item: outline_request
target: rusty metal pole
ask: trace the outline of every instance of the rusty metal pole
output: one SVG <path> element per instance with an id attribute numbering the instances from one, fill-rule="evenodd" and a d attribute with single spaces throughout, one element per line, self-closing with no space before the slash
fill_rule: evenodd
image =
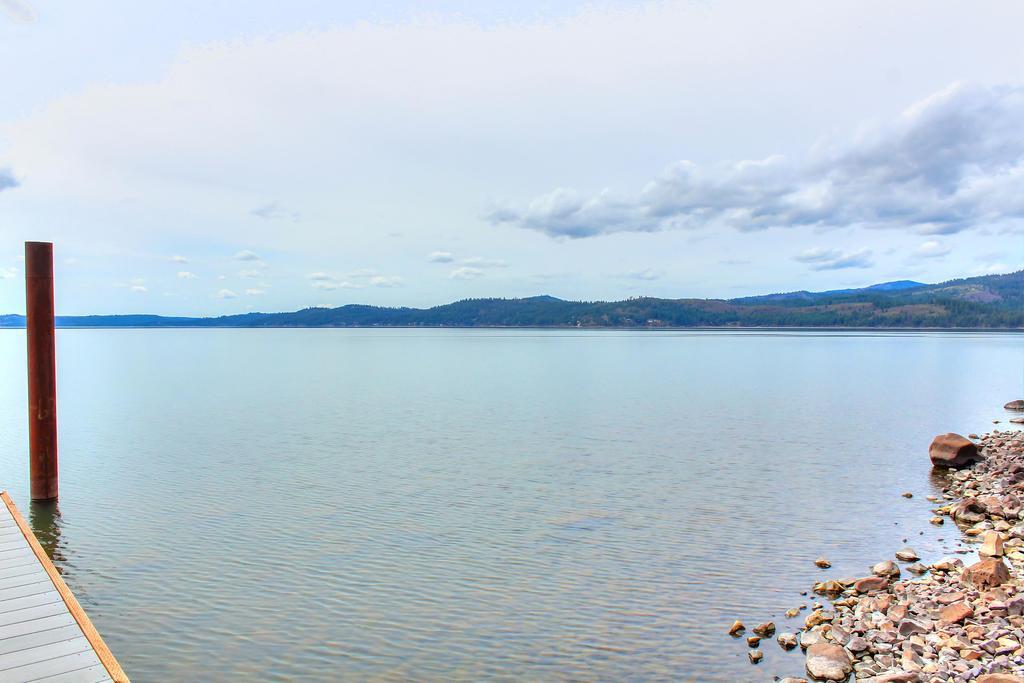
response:
<path id="1" fill-rule="evenodd" d="M 26 331 L 27 343 L 31 500 L 55 500 L 58 496 L 58 470 L 56 400 L 56 364 L 54 319 L 53 244 L 45 242 L 25 242 L 26 305 Z"/>

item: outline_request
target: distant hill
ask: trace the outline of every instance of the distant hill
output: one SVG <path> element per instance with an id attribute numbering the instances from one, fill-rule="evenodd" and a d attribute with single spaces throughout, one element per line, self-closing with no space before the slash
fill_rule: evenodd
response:
<path id="1" fill-rule="evenodd" d="M 348 305 L 336 308 L 311 308 L 285 313 L 256 313 L 208 318 L 168 317 L 149 315 L 57 316 L 59 327 L 545 327 L 603 327 L 626 328 L 685 327 L 850 327 L 1024 329 L 1024 270 L 1009 274 L 983 276 L 930 284 L 903 280 L 857 289 L 810 292 L 803 291 L 733 299 L 663 299 L 643 297 L 614 302 L 567 301 L 548 296 L 513 299 L 469 299 L 426 309 Z M 0 315 L 0 327 L 24 327 L 24 316 Z"/>

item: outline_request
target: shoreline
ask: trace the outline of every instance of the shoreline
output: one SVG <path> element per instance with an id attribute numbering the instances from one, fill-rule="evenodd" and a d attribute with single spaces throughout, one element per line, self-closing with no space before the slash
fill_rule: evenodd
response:
<path id="1" fill-rule="evenodd" d="M 933 505 L 931 524 L 956 524 L 967 552 L 978 551 L 979 561 L 967 566 L 957 554 L 924 562 L 910 546 L 897 550 L 887 559 L 880 557 L 865 560 L 865 574 L 857 578 L 827 577 L 808 588 L 806 602 L 787 611 L 783 625 L 766 622 L 748 629 L 737 620 L 728 634 L 746 641 L 751 664 L 759 664 L 770 639 L 793 656 L 804 655 L 807 678 L 773 678 L 781 683 L 852 680 L 873 683 L 1024 683 L 1024 430 L 994 430 L 981 435 L 971 434 L 955 454 L 963 457 L 946 470 L 935 467 L 943 478 L 941 496 L 926 496 Z M 831 567 L 826 557 L 813 561 L 821 570 Z M 976 447 L 977 458 L 968 457 Z"/>

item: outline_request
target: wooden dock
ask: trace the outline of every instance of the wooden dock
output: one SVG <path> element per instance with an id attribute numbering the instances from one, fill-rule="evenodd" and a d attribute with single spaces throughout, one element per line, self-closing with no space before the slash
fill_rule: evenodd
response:
<path id="1" fill-rule="evenodd" d="M 0 682 L 7 683 L 71 683 L 128 682 L 128 678 L 61 577 L 7 493 L 0 492 L 4 505 L 0 507 Z"/>

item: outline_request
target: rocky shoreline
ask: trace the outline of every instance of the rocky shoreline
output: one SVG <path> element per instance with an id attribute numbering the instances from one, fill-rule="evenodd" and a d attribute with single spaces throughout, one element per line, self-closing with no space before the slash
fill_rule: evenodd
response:
<path id="1" fill-rule="evenodd" d="M 934 466 L 948 471 L 941 496 L 927 497 L 934 504 L 932 524 L 955 523 L 982 559 L 968 566 L 958 557 L 948 557 L 924 564 L 911 547 L 896 550 L 890 559 L 877 558 L 866 564 L 871 574 L 856 578 L 831 578 L 814 584 L 811 604 L 796 605 L 785 614 L 791 619 L 804 615 L 802 628 L 776 634 L 776 624 L 767 621 L 752 628 L 752 636 L 738 620 L 728 631 L 735 638 L 746 637 L 750 661 L 757 665 L 764 656 L 760 648 L 774 638 L 781 649 L 804 653 L 807 676 L 816 681 L 864 681 L 870 683 L 1024 683 L 1024 431 L 995 431 L 968 439 L 954 434 L 937 436 L 929 452 Z M 1024 411 L 1024 400 L 1007 403 L 1006 410 Z M 826 557 L 813 561 L 824 570 L 830 566 Z M 781 683 L 806 683 L 806 679 L 784 678 Z"/>

